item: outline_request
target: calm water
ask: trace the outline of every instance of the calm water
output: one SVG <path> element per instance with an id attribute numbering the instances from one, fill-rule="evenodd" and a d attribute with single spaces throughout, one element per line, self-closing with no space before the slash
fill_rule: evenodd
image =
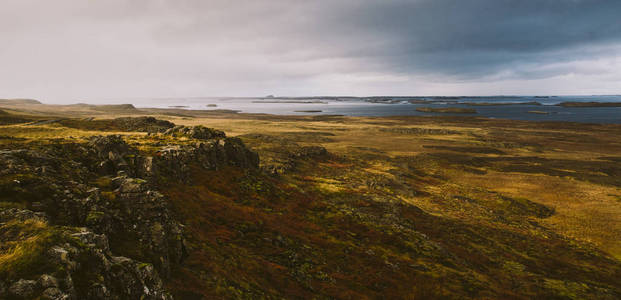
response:
<path id="1" fill-rule="evenodd" d="M 457 114 L 466 115 L 522 120 L 549 121 L 563 121 L 597 123 L 621 123 L 621 107 L 606 107 L 566 108 L 554 105 L 564 101 L 587 102 L 591 101 L 602 102 L 621 102 L 621 95 L 616 96 L 569 96 L 547 97 L 466 97 L 452 98 L 424 97 L 398 98 L 382 97 L 387 103 L 375 103 L 369 98 L 322 98 L 318 97 L 310 99 L 256 98 L 180 98 L 158 99 L 117 99 L 107 102 L 124 103 L 131 103 L 138 107 L 149 107 L 168 108 L 172 106 L 184 106 L 181 108 L 197 110 L 224 109 L 235 110 L 246 113 L 261 113 L 285 115 L 325 115 L 370 116 L 449 115 L 444 113 L 425 113 L 416 111 L 416 107 L 455 107 L 472 108 L 477 110 L 477 114 Z M 543 105 L 470 106 L 462 103 L 468 102 L 517 103 L 532 102 L 537 101 Z M 413 104 L 408 102 L 412 99 L 421 99 L 434 101 L 430 104 Z M 549 114 L 535 114 L 528 111 L 543 111 Z M 316 112 L 301 112 L 311 110 Z"/>

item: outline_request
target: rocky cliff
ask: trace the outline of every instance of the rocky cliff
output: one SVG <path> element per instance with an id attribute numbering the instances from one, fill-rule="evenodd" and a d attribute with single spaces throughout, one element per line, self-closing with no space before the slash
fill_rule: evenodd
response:
<path id="1" fill-rule="evenodd" d="M 163 289 L 161 279 L 170 276 L 172 266 L 181 262 L 186 255 L 183 225 L 178 222 L 171 211 L 166 197 L 158 191 L 159 186 L 189 179 L 192 168 L 215 170 L 225 166 L 256 169 L 259 163 L 257 154 L 247 149 L 239 139 L 227 138 L 224 133 L 209 128 L 176 126 L 147 136 L 130 138 L 119 135 L 96 136 L 80 141 L 53 140 L 46 143 L 16 144 L 10 149 L 0 150 L 0 201 L 4 204 L 0 209 L 0 298 L 28 299 L 39 297 L 43 299 L 171 299 L 170 295 Z"/>

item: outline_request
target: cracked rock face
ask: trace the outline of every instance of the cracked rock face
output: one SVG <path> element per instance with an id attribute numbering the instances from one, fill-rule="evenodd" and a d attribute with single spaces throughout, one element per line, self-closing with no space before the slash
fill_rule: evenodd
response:
<path id="1" fill-rule="evenodd" d="M 257 154 L 247 149 L 241 140 L 236 138 L 225 138 L 216 140 L 200 141 L 195 144 L 165 147 L 159 150 L 143 167 L 142 171 L 145 177 L 163 177 L 164 174 L 178 178 L 184 181 L 189 179 L 189 165 L 197 165 L 205 169 L 218 169 L 228 165 L 237 166 L 243 168 L 258 168 L 259 162 L 259 158 Z"/>
<path id="2" fill-rule="evenodd" d="M 227 138 L 223 132 L 200 126 L 191 127 L 177 126 L 166 131 L 163 135 L 179 136 L 196 140 L 197 142 L 174 145 L 166 145 L 157 150 L 153 156 L 138 155 L 137 151 L 131 148 L 119 135 L 101 136 L 92 137 L 89 143 L 90 150 L 99 160 L 94 167 L 102 174 L 115 174 L 121 171 L 130 176 L 144 179 L 150 181 L 156 181 L 160 178 L 166 177 L 184 180 L 188 178 L 189 166 L 193 164 L 206 169 L 217 169 L 229 165 L 245 168 L 259 168 L 259 155 L 248 149 L 239 138 Z"/>
<path id="3" fill-rule="evenodd" d="M 2 211 L 3 225 L 16 221 L 28 222 L 33 221 L 45 223 L 52 230 L 57 232 L 55 241 L 41 245 L 40 253 L 34 253 L 41 256 L 47 266 L 41 270 L 47 273 L 40 274 L 26 274 L 27 278 L 0 280 L 0 299 L 8 298 L 19 299 L 172 299 L 165 291 L 161 280 L 153 265 L 136 261 L 125 257 L 114 256 L 109 249 L 107 235 L 94 233 L 86 228 L 69 228 L 50 225 L 46 217 L 41 214 L 26 210 L 14 209 L 10 211 Z M 8 217 L 13 214 L 14 218 Z"/>
<path id="4" fill-rule="evenodd" d="M 169 277 L 171 265 L 180 263 L 185 254 L 185 250 L 183 246 L 183 235 L 182 226 L 174 220 L 168 208 L 166 198 L 160 193 L 152 189 L 146 181 L 139 179 L 120 176 L 112 180 L 115 191 L 114 204 L 102 205 L 103 209 L 99 210 L 105 212 L 99 219 L 96 211 L 91 212 L 90 226 L 104 232 L 118 245 L 134 246 L 144 259 L 153 263 L 164 277 Z M 104 201 L 99 197 L 100 201 Z"/>
<path id="5" fill-rule="evenodd" d="M 93 137 L 87 145 L 93 148 L 86 152 L 88 160 L 76 155 L 70 159 L 48 155 L 35 151 L 6 151 L 0 154 L 0 164 L 4 164 L 1 175 L 14 179 L 1 186 L 4 196 L 15 198 L 22 198 L 26 201 L 32 200 L 34 196 L 42 198 L 30 204 L 32 209 L 40 209 L 41 212 L 7 210 L 0 212 L 0 219 L 12 215 L 23 220 L 39 217 L 46 213 L 55 224 L 74 226 L 87 226 L 99 234 L 105 234 L 114 241 L 118 248 L 130 242 L 136 250 L 128 253 L 152 261 L 165 277 L 169 274 L 171 263 L 179 263 L 184 254 L 182 227 L 171 217 L 165 197 L 155 190 L 153 186 L 143 179 L 121 176 L 112 180 L 111 191 L 106 191 L 103 198 L 100 189 L 89 185 L 88 178 L 97 178 L 102 170 L 99 166 L 109 164 L 112 168 L 103 172 L 119 172 L 118 167 L 128 153 L 136 153 L 120 137 L 115 135 L 104 137 Z M 46 169 L 45 173 L 37 173 L 34 164 Z M 130 173 L 129 166 L 123 167 Z M 70 164 L 70 168 L 63 167 Z"/>
<path id="6" fill-rule="evenodd" d="M 0 208 L 0 251 L 13 251 L 15 246 L 29 238 L 41 244 L 36 255 L 43 255 L 43 265 L 23 274 L 14 274 L 0 279 L 0 298 L 32 299 L 171 299 L 163 288 L 161 278 L 169 278 L 172 266 L 180 263 L 187 254 L 184 246 L 183 225 L 177 222 L 170 211 L 166 197 L 157 191 L 162 182 L 171 183 L 188 180 L 190 165 L 212 170 L 228 166 L 258 169 L 259 162 L 258 155 L 246 148 L 242 141 L 236 138 L 226 138 L 223 132 L 199 126 L 193 127 L 176 126 L 163 134 L 182 138 L 184 142 L 173 145 L 158 145 L 159 149 L 148 155 L 143 154 L 126 142 L 121 135 L 93 136 L 85 143 L 67 143 L 62 141 L 28 149 L 0 150 L 0 201 L 16 203 L 18 207 Z M 17 229 L 16 224 L 32 225 L 32 230 Z M 22 235 L 5 233 L 24 230 Z"/>

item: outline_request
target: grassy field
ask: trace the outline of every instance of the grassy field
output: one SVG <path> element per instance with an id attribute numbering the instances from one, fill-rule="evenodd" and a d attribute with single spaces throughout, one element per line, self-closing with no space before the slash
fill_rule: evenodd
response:
<path id="1" fill-rule="evenodd" d="M 249 147 L 260 154 L 263 173 L 250 174 L 234 169 L 207 172 L 195 169 L 193 185 L 174 184 L 162 189 L 187 228 L 191 254 L 186 264 L 179 267 L 168 285 L 178 297 L 265 297 L 310 298 L 317 295 L 338 298 L 426 298 L 430 297 L 523 298 L 545 295 L 578 299 L 596 292 L 592 285 L 621 289 L 619 282 L 610 278 L 621 269 L 621 125 L 522 122 L 471 117 L 381 117 L 374 118 L 327 116 L 297 117 L 155 109 L 127 110 L 122 116 L 150 115 L 181 125 L 205 125 L 241 138 Z M 69 122 L 45 122 L 45 115 L 22 111 L 20 116 L 37 119 L 29 123 L 0 125 L 0 148 L 55 139 L 76 140 L 96 134 L 122 133 L 135 144 L 142 144 L 146 133 L 125 132 L 93 122 L 118 116 L 118 112 L 99 109 L 93 113 L 84 106 L 73 112 L 65 107 L 54 114 L 53 120 L 79 116 Z M 308 146 L 322 146 L 328 152 L 315 151 Z M 37 109 L 49 113 L 51 107 Z"/>
<path id="2" fill-rule="evenodd" d="M 361 157 L 372 157 L 376 160 L 361 171 L 395 180 L 399 180 L 387 170 L 404 172 L 402 160 L 407 157 L 428 160 L 422 171 L 440 176 L 444 179 L 422 186 L 425 196 L 407 196 L 403 200 L 439 214 L 477 222 L 480 216 L 470 208 L 464 217 L 460 211 L 464 209 L 436 200 L 457 195 L 484 198 L 490 193 L 525 198 L 554 208 L 556 214 L 539 222 L 559 233 L 583 241 L 593 243 L 621 260 L 621 200 L 621 170 L 619 153 L 621 153 L 621 125 L 580 125 L 556 123 L 547 124 L 512 121 L 495 121 L 479 119 L 421 118 L 353 118 L 336 117 L 326 120 L 308 117 L 303 119 L 270 121 L 266 120 L 212 118 L 174 121 L 183 124 L 200 124 L 221 129 L 231 135 L 244 135 L 256 132 L 282 137 L 303 145 L 319 144 L 338 156 Z M 348 181 L 333 184 L 349 185 Z M 258 143 L 255 147 L 260 150 L 262 146 Z"/>

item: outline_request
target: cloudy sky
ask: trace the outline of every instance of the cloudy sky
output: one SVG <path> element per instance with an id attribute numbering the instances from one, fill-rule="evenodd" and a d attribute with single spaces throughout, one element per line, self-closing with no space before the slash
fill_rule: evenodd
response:
<path id="1" fill-rule="evenodd" d="M 621 1 L 615 0 L 390 0 L 262 1 L 158 0 L 0 0 L 0 98 L 25 97 L 59 102 L 124 97 L 257 96 L 270 94 L 294 96 L 325 95 L 422 95 L 621 94 Z"/>

